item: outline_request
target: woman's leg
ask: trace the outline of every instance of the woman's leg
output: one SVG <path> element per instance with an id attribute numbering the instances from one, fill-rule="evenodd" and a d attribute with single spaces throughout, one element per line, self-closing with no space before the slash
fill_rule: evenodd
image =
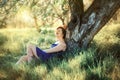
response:
<path id="1" fill-rule="evenodd" d="M 23 56 L 18 60 L 16 64 L 20 64 L 24 62 L 28 61 L 28 57 L 29 56 L 25 55 Z"/>
<path id="2" fill-rule="evenodd" d="M 38 59 L 40 58 L 37 56 L 36 47 L 35 45 L 29 44 L 27 47 L 27 56 L 29 56 L 29 58 L 33 57 L 34 56 Z"/>
<path id="3" fill-rule="evenodd" d="M 35 46 L 31 44 L 30 43 L 27 47 L 27 55 L 21 57 L 16 64 L 19 64 L 27 61 L 30 62 L 31 62 L 33 56 L 36 56 L 34 57 L 39 58 L 36 53 L 36 46 Z"/>

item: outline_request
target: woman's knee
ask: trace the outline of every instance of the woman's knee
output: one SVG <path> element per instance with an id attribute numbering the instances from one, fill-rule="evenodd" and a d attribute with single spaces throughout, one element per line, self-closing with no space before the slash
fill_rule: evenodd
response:
<path id="1" fill-rule="evenodd" d="M 36 46 L 32 44 L 29 44 L 27 48 L 28 48 L 28 51 L 32 51 L 33 52 L 29 52 L 27 55 L 29 56 L 33 56 L 34 55 L 37 59 L 38 57 L 36 53 Z M 31 53 L 32 53 L 32 54 L 31 55 Z"/>
<path id="2" fill-rule="evenodd" d="M 28 43 L 27 48 L 33 48 L 35 46 L 33 44 L 29 44 Z"/>
<path id="3" fill-rule="evenodd" d="M 30 51 L 31 51 L 34 45 L 30 44 L 27 45 L 27 50 Z"/>

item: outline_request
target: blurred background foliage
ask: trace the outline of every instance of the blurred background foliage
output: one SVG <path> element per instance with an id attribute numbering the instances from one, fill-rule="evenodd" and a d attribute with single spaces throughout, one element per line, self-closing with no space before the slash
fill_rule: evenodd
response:
<path id="1" fill-rule="evenodd" d="M 43 26 L 47 26 L 54 27 L 59 25 L 66 24 L 69 22 L 70 18 L 70 12 L 69 7 L 68 0 L 0 0 L 0 28 L 10 27 L 15 28 L 20 28 L 31 27 L 35 27 L 39 30 L 40 27 Z M 89 7 L 92 4 L 93 0 L 83 0 L 84 4 L 84 10 L 86 11 Z M 115 15 L 114 19 L 117 19 L 117 17 L 119 13 L 116 13 L 116 17 Z"/>
<path id="2" fill-rule="evenodd" d="M 68 11 L 69 13 L 68 4 L 67 0 L 1 0 L 0 3 L 0 28 L 7 27 L 16 27 L 20 28 L 29 27 L 34 27 L 39 28 L 41 26 L 51 26 L 55 25 L 55 26 L 59 24 L 64 24 L 68 22 L 69 18 Z"/>

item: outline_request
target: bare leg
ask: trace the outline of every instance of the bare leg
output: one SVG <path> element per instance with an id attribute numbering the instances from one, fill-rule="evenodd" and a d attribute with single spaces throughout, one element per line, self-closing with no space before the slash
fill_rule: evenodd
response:
<path id="1" fill-rule="evenodd" d="M 19 64 L 27 61 L 29 64 L 31 61 L 33 56 L 35 56 L 37 59 L 38 57 L 36 53 L 36 46 L 30 44 L 30 45 L 27 46 L 27 55 L 21 57 L 16 64 Z"/>
<path id="2" fill-rule="evenodd" d="M 18 60 L 16 64 L 20 64 L 27 61 L 28 60 L 28 56 L 26 55 L 23 56 Z"/>
<path id="3" fill-rule="evenodd" d="M 33 57 L 34 55 L 38 60 L 39 56 L 38 58 L 36 51 L 36 46 L 35 46 L 31 44 L 29 44 L 27 48 L 27 54 L 29 57 Z"/>

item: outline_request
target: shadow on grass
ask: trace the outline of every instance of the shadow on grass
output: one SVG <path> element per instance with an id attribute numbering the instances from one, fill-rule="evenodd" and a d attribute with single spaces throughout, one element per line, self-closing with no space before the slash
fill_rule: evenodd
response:
<path id="1" fill-rule="evenodd" d="M 86 72 L 88 72 L 85 78 L 85 80 L 111 80 L 111 79 L 105 76 L 99 76 L 99 74 L 89 71 Z"/>
<path id="2" fill-rule="evenodd" d="M 4 56 L 0 56 L 0 69 L 2 70 L 9 71 L 10 67 L 11 68 L 10 64 L 15 62 L 16 60 L 13 56 L 6 54 L 2 55 Z"/>
<path id="3" fill-rule="evenodd" d="M 31 71 L 35 68 L 31 68 L 33 67 L 30 65 L 24 64 L 26 65 L 15 65 L 16 61 L 17 61 L 13 56 L 9 55 L 5 54 L 7 55 L 1 56 L 0 57 L 0 73 L 1 71 L 0 75 L 4 75 L 2 76 L 0 76 L 0 80 L 41 80 L 40 76 L 37 75 L 33 72 L 35 71 Z M 35 63 L 36 65 L 35 65 L 34 66 L 35 67 L 37 65 L 37 64 L 35 62 L 34 65 Z"/>
<path id="4" fill-rule="evenodd" d="M 0 46 L 1 46 L 7 41 L 7 37 L 5 36 L 1 33 L 0 34 Z"/>

